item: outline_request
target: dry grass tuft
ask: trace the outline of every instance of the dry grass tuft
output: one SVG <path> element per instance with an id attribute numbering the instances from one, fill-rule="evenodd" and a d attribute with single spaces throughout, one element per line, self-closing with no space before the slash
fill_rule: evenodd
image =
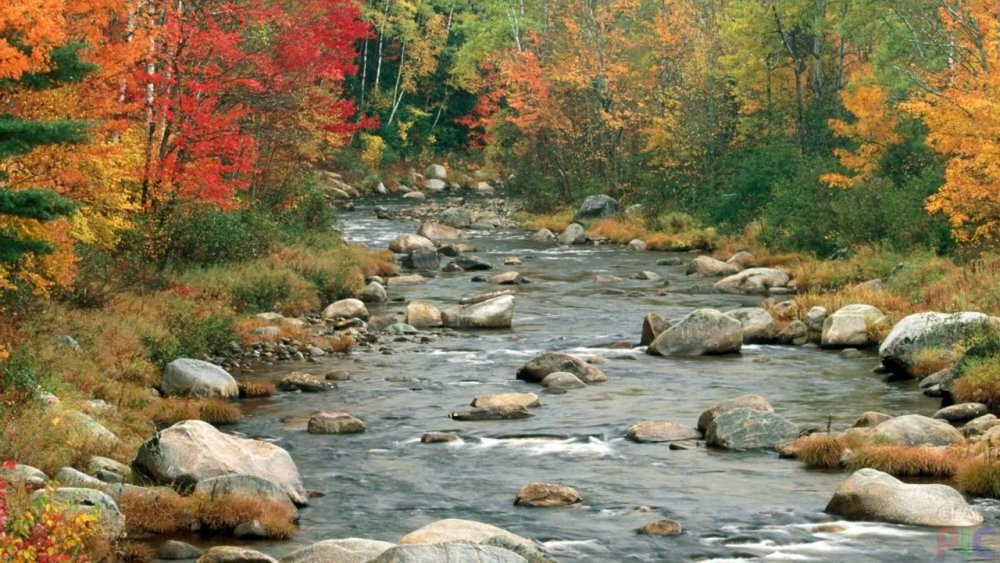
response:
<path id="1" fill-rule="evenodd" d="M 993 357 L 989 358 L 978 358 L 965 361 L 961 367 L 962 375 L 955 382 L 952 390 L 952 394 L 957 402 L 978 402 L 986 404 L 992 410 L 1000 409 L 1000 357 Z"/>
<path id="2" fill-rule="evenodd" d="M 256 521 L 260 523 L 269 538 L 286 539 L 292 536 L 295 530 L 296 512 L 288 503 L 269 501 L 254 497 L 239 495 L 210 496 L 206 495 L 196 495 L 190 498 L 192 509 L 198 520 L 209 532 L 224 533 L 230 532 L 241 524 Z"/>
<path id="3" fill-rule="evenodd" d="M 817 469 L 834 469 L 840 467 L 840 461 L 844 452 L 848 448 L 846 439 L 824 433 L 818 433 L 799 438 L 788 447 L 796 452 L 798 457 L 807 467 Z"/>
<path id="4" fill-rule="evenodd" d="M 515 215 L 515 219 L 519 221 L 526 230 L 535 231 L 543 229 L 547 229 L 556 234 L 563 232 L 571 223 L 575 214 L 575 210 L 571 208 L 567 208 L 551 214 L 545 215 L 538 215 L 527 212 L 520 212 Z"/>
<path id="5" fill-rule="evenodd" d="M 897 445 L 872 445 L 858 449 L 850 460 L 849 465 L 852 469 L 871 468 L 899 477 L 924 477 L 947 478 L 956 474 L 962 464 L 969 456 L 968 452 L 961 448 L 912 447 Z"/>
<path id="6" fill-rule="evenodd" d="M 343 354 L 349 352 L 357 346 L 355 339 L 351 336 L 347 335 L 343 335 L 329 339 L 330 348 L 332 349 L 334 353 L 339 353 Z"/>
<path id="7" fill-rule="evenodd" d="M 964 493 L 974 496 L 981 497 L 1000 498 L 1000 460 L 988 457 L 978 457 L 969 460 L 960 467 L 955 476 L 955 483 L 958 489 Z"/>
<path id="8" fill-rule="evenodd" d="M 909 370 L 914 377 L 920 379 L 948 368 L 955 364 L 958 359 L 954 351 L 928 347 L 918 351 Z"/>
<path id="9" fill-rule="evenodd" d="M 119 544 L 117 550 L 117 558 L 119 561 L 138 562 L 145 562 L 150 561 L 154 558 L 155 553 L 151 546 L 135 541 L 124 541 Z"/>
<path id="10" fill-rule="evenodd" d="M 198 403 L 199 418 L 204 421 L 214 425 L 227 425 L 236 423 L 243 417 L 238 407 L 220 398 L 201 399 Z"/>
<path id="11" fill-rule="evenodd" d="M 265 398 L 274 395 L 277 391 L 276 386 L 271 382 L 259 380 L 251 380 L 239 383 L 240 394 L 241 398 Z"/>
<path id="12" fill-rule="evenodd" d="M 195 520 L 191 510 L 189 499 L 168 488 L 157 488 L 154 495 L 144 491 L 126 490 L 120 497 L 118 501 L 119 508 L 125 516 L 129 531 L 133 534 L 170 534 L 188 530 Z"/>

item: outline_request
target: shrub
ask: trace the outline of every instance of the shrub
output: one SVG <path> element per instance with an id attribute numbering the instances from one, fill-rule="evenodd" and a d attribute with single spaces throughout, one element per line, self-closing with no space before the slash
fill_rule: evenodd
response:
<path id="1" fill-rule="evenodd" d="M 243 398 L 265 398 L 274 395 L 277 391 L 276 386 L 270 382 L 258 380 L 251 380 L 239 383 L 240 396 Z"/>
<path id="2" fill-rule="evenodd" d="M 288 275 L 277 275 L 263 275 L 254 280 L 238 282 L 231 287 L 231 302 L 234 309 L 241 313 L 257 313 L 277 310 L 281 302 L 290 297 L 292 290 Z"/>
<path id="3" fill-rule="evenodd" d="M 988 405 L 992 411 L 1000 408 L 1000 356 L 989 358 L 973 358 L 960 362 L 960 375 L 953 385 L 952 393 L 956 402 L 978 402 Z"/>
<path id="4" fill-rule="evenodd" d="M 887 444 L 885 445 L 871 445 L 858 449 L 849 461 L 849 466 L 854 470 L 864 468 L 872 468 L 897 477 L 951 477 L 956 473 L 963 460 L 969 455 L 963 450 L 955 448 L 912 447 Z"/>
<path id="5" fill-rule="evenodd" d="M 41 375 L 39 366 L 35 358 L 24 347 L 14 350 L 6 360 L 0 361 L 0 392 L 8 396 L 16 402 L 22 402 L 32 398 L 39 392 Z"/>
<path id="6" fill-rule="evenodd" d="M 53 503 L 44 495 L 29 503 L 25 491 L 12 489 L 5 483 L 0 483 L 0 533 L 0 560 L 23 562 L 45 561 L 56 562 L 83 562 L 100 559 L 107 546 L 100 541 L 98 518 L 94 512 L 81 510 L 67 510 L 63 507 Z"/>
<path id="7" fill-rule="evenodd" d="M 232 424 L 239 421 L 242 416 L 238 408 L 219 398 L 195 399 L 168 397 L 152 403 L 144 410 L 144 415 L 159 428 L 164 428 L 186 420 L 202 420 L 211 424 L 218 425 Z"/>
<path id="8" fill-rule="evenodd" d="M 136 541 L 124 541 L 119 544 L 117 551 L 117 557 L 119 561 L 135 561 L 142 562 L 151 561 L 156 554 L 150 545 Z"/>

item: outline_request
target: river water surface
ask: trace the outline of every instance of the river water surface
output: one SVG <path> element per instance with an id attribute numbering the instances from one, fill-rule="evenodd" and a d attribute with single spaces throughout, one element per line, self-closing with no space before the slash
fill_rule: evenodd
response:
<path id="1" fill-rule="evenodd" d="M 349 357 L 316 364 L 279 364 L 271 374 L 276 378 L 293 369 L 319 374 L 346 368 L 352 378 L 326 394 L 281 394 L 249 405 L 236 433 L 272 440 L 289 451 L 298 464 L 307 488 L 327 493 L 302 511 L 301 528 L 291 542 L 258 544 L 258 548 L 278 557 L 317 540 L 352 537 L 395 541 L 408 532 L 443 517 L 483 521 L 537 540 L 559 561 L 664 561 L 753 559 L 833 561 L 905 561 L 938 559 L 938 531 L 871 523 L 841 523 L 821 511 L 847 473 L 812 471 L 770 452 L 732 452 L 707 449 L 672 451 L 664 444 L 637 444 L 624 440 L 626 427 L 643 420 L 670 420 L 694 426 L 700 413 L 720 400 L 748 393 L 763 394 L 779 413 L 801 426 L 824 426 L 832 414 L 834 428 L 847 428 L 862 411 L 931 414 L 940 402 L 923 396 L 912 383 L 889 382 L 871 371 L 879 362 L 874 354 L 850 361 L 822 349 L 748 345 L 740 356 L 676 359 L 646 356 L 642 349 L 611 348 L 611 342 L 638 342 L 643 315 L 653 311 L 674 321 L 700 306 L 726 309 L 756 304 L 760 299 L 713 294 L 710 281 L 685 277 L 684 266 L 655 266 L 667 253 L 631 252 L 615 247 L 577 247 L 563 251 L 534 241 L 524 232 L 479 233 L 471 242 L 500 271 L 515 268 L 534 282 L 519 287 L 512 330 L 462 333 L 427 343 L 392 343 L 392 353 L 357 351 Z M 602 356 L 609 382 L 560 395 L 542 394 L 539 387 L 515 380 L 518 366 L 547 350 Z M 447 414 L 467 407 L 474 396 L 509 391 L 537 391 L 543 403 L 531 419 L 456 423 Z M 416 232 L 416 222 L 377 220 L 371 210 L 375 203 L 395 208 L 408 204 L 402 200 L 360 203 L 356 212 L 342 215 L 339 227 L 348 240 L 382 248 L 398 234 Z M 394 290 L 392 295 L 449 306 L 463 297 L 497 289 L 470 281 L 474 273 L 442 273 L 425 285 Z M 283 417 L 308 415 L 317 410 L 344 410 L 366 421 L 368 432 L 355 435 L 312 435 L 281 423 Z M 569 508 L 531 509 L 512 505 L 518 487 L 537 480 L 574 486 L 584 497 L 584 503 Z M 663 518 L 678 520 L 686 530 L 678 537 L 652 538 L 634 533 L 646 522 Z M 643 270 L 653 270 L 669 281 L 670 293 L 657 296 L 663 282 L 628 280 L 607 286 L 594 282 L 598 273 L 626 278 Z M 459 443 L 424 445 L 418 439 L 427 431 L 453 431 L 464 438 Z M 976 501 L 989 526 L 1000 526 L 1000 504 Z M 406 304 L 398 302 L 372 308 L 372 315 L 402 312 Z M 845 527 L 837 533 L 817 531 L 817 524 L 833 522 Z M 521 257 L 522 266 L 501 266 L 505 256 Z M 943 560 L 962 560 L 961 551 L 945 550 Z"/>

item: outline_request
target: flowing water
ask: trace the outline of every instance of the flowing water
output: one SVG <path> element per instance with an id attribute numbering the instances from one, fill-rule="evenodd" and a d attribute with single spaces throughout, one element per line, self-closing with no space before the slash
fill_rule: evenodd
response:
<path id="1" fill-rule="evenodd" d="M 622 349 L 609 344 L 638 341 L 643 315 L 654 311 L 674 321 L 698 307 L 728 308 L 756 304 L 760 299 L 712 294 L 710 281 L 685 277 L 683 266 L 655 266 L 656 260 L 669 254 L 627 251 L 617 247 L 577 247 L 563 251 L 534 241 L 524 232 L 479 233 L 471 242 L 501 271 L 504 256 L 520 256 L 524 265 L 515 267 L 534 282 L 519 287 L 513 329 L 462 333 L 427 343 L 391 343 L 392 354 L 361 351 L 319 364 L 279 364 L 270 371 L 275 378 L 295 368 L 320 374 L 346 368 L 352 377 L 327 394 L 284 394 L 246 406 L 248 415 L 234 431 L 271 440 L 286 448 L 296 460 L 307 488 L 327 493 L 302 512 L 301 529 L 290 542 L 257 544 L 275 557 L 322 539 L 360 537 L 391 541 L 431 521 L 452 517 L 487 522 L 539 541 L 557 560 L 618 561 L 722 560 L 751 558 L 829 561 L 908 561 L 938 559 L 938 531 L 871 523 L 843 523 L 821 511 L 847 473 L 805 470 L 799 462 L 778 459 L 774 452 L 730 452 L 703 448 L 674 452 L 664 444 L 635 444 L 623 439 L 627 426 L 643 420 L 670 420 L 694 426 L 700 413 L 719 400 L 748 393 L 763 394 L 780 414 L 803 426 L 825 426 L 830 415 L 835 428 L 845 428 L 864 410 L 931 414 L 940 404 L 922 395 L 913 383 L 890 382 L 871 371 L 879 362 L 874 354 L 848 361 L 829 351 L 797 347 L 747 346 L 740 356 L 675 359 L 647 356 L 641 348 Z M 602 356 L 609 382 L 559 395 L 541 394 L 539 387 L 515 380 L 515 371 L 528 359 L 547 350 Z M 474 396 L 509 391 L 538 391 L 543 404 L 531 419 L 456 423 L 447 414 L 468 406 Z M 382 248 L 396 235 L 416 231 L 417 222 L 375 220 L 371 201 L 342 216 L 340 228 L 347 239 Z M 425 285 L 394 290 L 393 296 L 429 300 L 443 307 L 496 288 L 471 282 L 472 273 L 442 273 Z M 318 410 L 344 410 L 366 421 L 368 432 L 356 435 L 312 435 L 281 423 L 283 417 L 309 414 Z M 567 508 L 533 509 L 512 506 L 517 489 L 536 480 L 571 485 L 586 498 L 582 504 Z M 651 538 L 634 533 L 645 522 L 663 518 L 679 520 L 686 531 L 679 537 Z M 670 283 L 670 294 L 656 295 L 663 282 L 629 280 L 609 285 L 594 283 L 597 273 L 626 278 L 642 270 L 656 271 Z M 458 443 L 425 445 L 418 440 L 426 431 L 453 431 L 464 439 Z M 991 527 L 1000 524 L 1000 504 L 976 501 Z M 398 302 L 372 309 L 373 314 L 400 312 L 406 305 Z M 832 521 L 844 528 L 826 533 L 816 526 Z M 965 554 L 949 548 L 942 558 L 960 560 Z M 403 206 L 402 200 L 379 205 Z"/>

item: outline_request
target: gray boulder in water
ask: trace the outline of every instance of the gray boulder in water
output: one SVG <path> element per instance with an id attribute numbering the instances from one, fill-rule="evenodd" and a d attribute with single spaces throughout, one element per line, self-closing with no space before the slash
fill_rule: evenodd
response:
<path id="1" fill-rule="evenodd" d="M 793 424 L 776 413 L 744 408 L 727 412 L 716 417 L 706 429 L 706 441 L 708 445 L 733 450 L 773 449 L 781 443 L 797 438 L 800 430 Z"/>
<path id="2" fill-rule="evenodd" d="M 568 354 L 558 353 L 545 353 L 531 360 L 519 368 L 516 375 L 517 379 L 532 383 L 541 383 L 548 375 L 556 373 L 568 373 L 576 376 L 584 383 L 588 384 L 604 382 L 608 379 L 605 374 L 598 369 L 588 364 L 579 358 Z"/>
<path id="3" fill-rule="evenodd" d="M 397 545 L 388 542 L 357 538 L 346 538 L 321 541 L 295 551 L 281 559 L 279 563 L 367 563 Z"/>
<path id="4" fill-rule="evenodd" d="M 741 322 L 712 309 L 698 309 L 691 313 L 677 324 L 662 333 L 648 346 L 647 353 L 652 355 L 671 356 L 691 356 L 739 353 L 743 343 L 743 334 Z"/>
<path id="5" fill-rule="evenodd" d="M 867 468 L 856 471 L 840 486 L 826 507 L 826 512 L 854 520 L 864 520 L 916 526 L 943 527 L 966 527 L 977 526 L 983 522 L 983 517 L 967 503 L 961 494 L 949 486 L 938 484 L 906 484 L 883 472 Z"/>
<path id="6" fill-rule="evenodd" d="M 933 312 L 925 312 L 907 316 L 896 324 L 882 343 L 879 349 L 880 358 L 885 366 L 896 373 L 909 374 L 919 352 L 926 348 L 937 348 L 949 350 L 966 338 L 987 326 L 1000 327 L 1000 320 L 981 313 L 967 312 L 948 314 Z"/>
<path id="7" fill-rule="evenodd" d="M 442 321 L 444 326 L 449 328 L 470 329 L 495 329 L 510 328 L 512 324 L 515 302 L 515 298 L 509 294 L 478 303 L 450 308 L 442 311 Z"/>
<path id="8" fill-rule="evenodd" d="M 480 545 L 465 541 L 450 542 L 424 545 L 400 545 L 386 551 L 369 563 L 528 563 L 528 559 L 510 550 L 490 545 Z"/>

